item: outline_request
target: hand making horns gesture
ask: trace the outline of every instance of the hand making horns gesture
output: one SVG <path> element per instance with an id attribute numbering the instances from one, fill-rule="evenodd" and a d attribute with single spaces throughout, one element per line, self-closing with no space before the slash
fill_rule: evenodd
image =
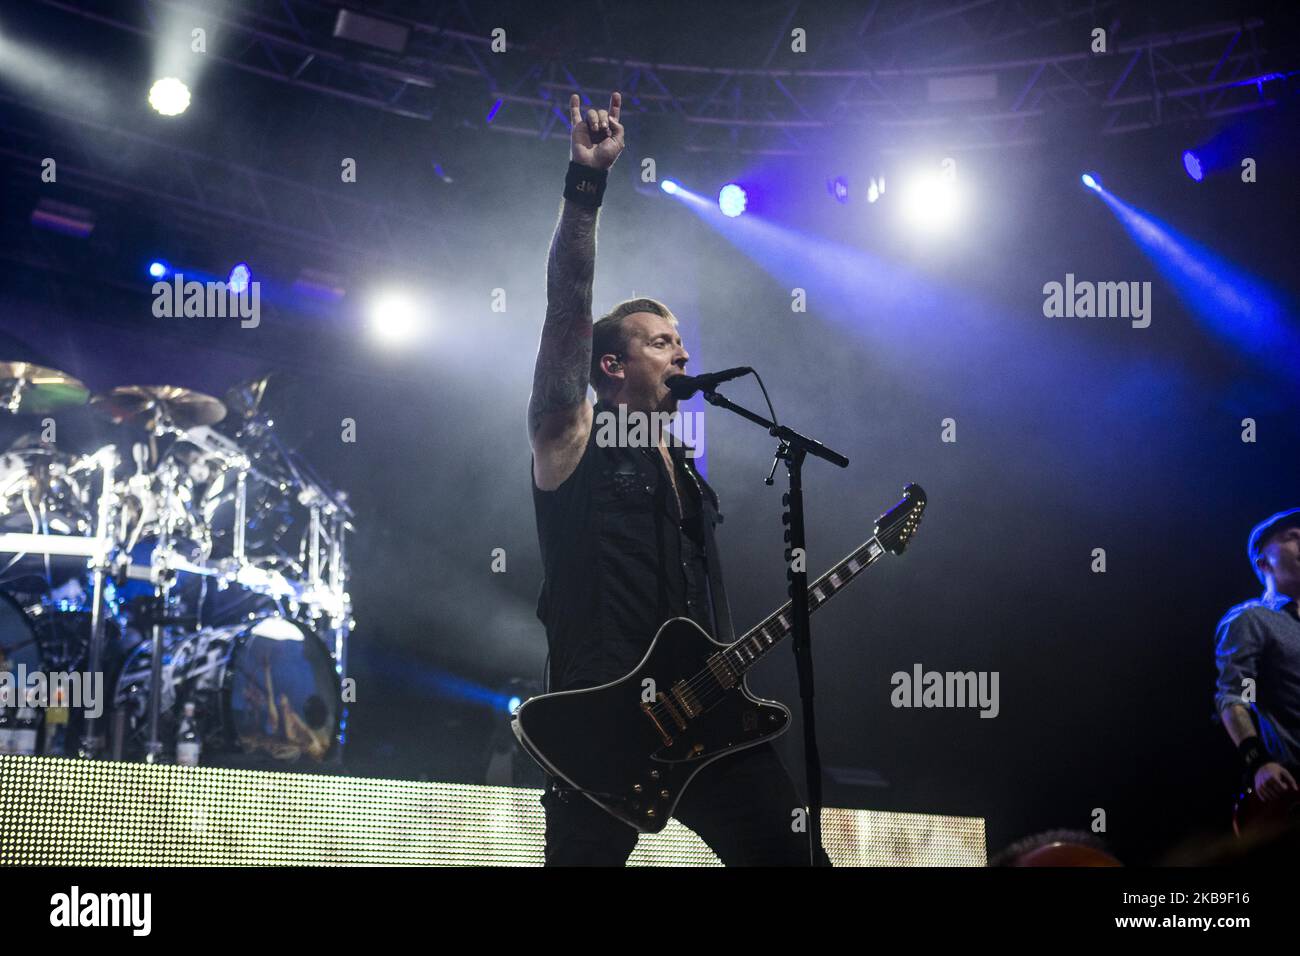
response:
<path id="1" fill-rule="evenodd" d="M 571 159 L 576 163 L 598 169 L 608 169 L 612 166 L 624 147 L 624 127 L 619 121 L 621 109 L 621 94 L 615 90 L 611 96 L 608 110 L 587 109 L 585 118 L 581 114 L 579 95 L 571 95 L 569 108 L 571 127 Z"/>

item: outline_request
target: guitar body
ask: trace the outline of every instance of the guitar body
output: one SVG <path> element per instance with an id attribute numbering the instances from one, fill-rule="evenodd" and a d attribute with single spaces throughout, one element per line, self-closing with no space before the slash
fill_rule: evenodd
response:
<path id="1" fill-rule="evenodd" d="M 788 636 L 795 618 L 789 601 L 732 644 L 719 644 L 688 618 L 674 618 L 661 626 L 641 663 L 624 678 L 595 688 L 551 693 L 525 701 L 516 711 L 512 727 L 522 747 L 549 773 L 564 781 L 610 814 L 642 832 L 659 833 L 666 825 L 688 784 L 703 767 L 728 754 L 757 745 L 786 731 L 792 715 L 784 705 L 755 697 L 745 684 L 745 674 Z M 907 484 L 903 499 L 876 521 L 876 534 L 808 587 L 809 611 L 814 612 L 884 554 L 901 554 L 918 526 L 928 498 L 918 484 Z"/>
<path id="2" fill-rule="evenodd" d="M 727 649 L 687 618 L 675 618 L 663 624 L 638 668 L 620 680 L 594 688 L 557 692 L 529 699 L 517 709 L 512 726 L 523 748 L 548 771 L 639 832 L 657 833 L 664 828 L 691 779 L 706 765 L 721 757 L 778 736 L 789 727 L 791 712 L 779 703 L 756 698 L 741 679 L 729 688 L 702 688 L 691 679 L 709 668 L 709 660 Z"/>

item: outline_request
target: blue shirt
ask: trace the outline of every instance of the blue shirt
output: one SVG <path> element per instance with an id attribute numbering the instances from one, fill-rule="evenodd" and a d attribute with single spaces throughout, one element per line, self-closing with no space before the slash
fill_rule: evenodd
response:
<path id="1" fill-rule="evenodd" d="M 1300 762 L 1300 620 L 1297 616 L 1297 601 L 1281 594 L 1248 601 L 1232 608 L 1219 623 L 1216 634 L 1216 660 L 1218 671 L 1215 700 L 1219 712 L 1234 704 L 1244 706 L 1254 714 L 1263 744 L 1270 756 L 1279 762 L 1293 766 Z M 1242 699 L 1245 678 L 1254 678 L 1254 703 Z"/>

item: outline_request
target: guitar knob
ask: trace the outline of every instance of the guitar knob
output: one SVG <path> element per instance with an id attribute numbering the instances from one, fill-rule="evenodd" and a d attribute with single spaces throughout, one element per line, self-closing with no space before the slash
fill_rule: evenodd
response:
<path id="1" fill-rule="evenodd" d="M 634 784 L 632 789 L 634 793 L 641 794 L 643 789 L 641 783 L 636 783 L 638 784 Z"/>
<path id="2" fill-rule="evenodd" d="M 665 789 L 661 789 L 659 793 L 660 799 L 666 800 L 669 798 L 670 794 L 669 790 Z"/>
<path id="3" fill-rule="evenodd" d="M 649 775 L 652 780 L 656 780 L 659 779 L 660 773 L 658 770 L 651 770 Z"/>
<path id="4" fill-rule="evenodd" d="M 650 818 L 657 816 L 656 811 L 654 807 L 649 807 L 646 811 L 645 815 Z"/>

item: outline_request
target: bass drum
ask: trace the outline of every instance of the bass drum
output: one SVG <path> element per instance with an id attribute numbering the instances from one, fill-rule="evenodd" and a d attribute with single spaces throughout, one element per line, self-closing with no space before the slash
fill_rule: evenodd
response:
<path id="1" fill-rule="evenodd" d="M 159 732 L 166 753 L 174 753 L 175 738 L 185 702 L 194 702 L 197 729 L 203 743 L 204 763 L 212 754 L 227 756 L 223 763 L 241 763 L 238 755 L 284 762 L 323 762 L 336 748 L 340 714 L 340 684 L 331 655 L 318 637 L 297 623 L 274 615 L 249 624 L 204 629 L 170 639 L 164 651 Z M 126 713 L 126 757 L 143 755 L 147 741 L 151 643 L 147 641 L 137 647 L 124 666 L 116 688 L 115 705 Z"/>
<path id="2" fill-rule="evenodd" d="M 105 642 L 102 677 L 97 680 L 87 672 L 91 625 L 91 610 L 71 602 L 46 600 L 24 608 L 8 594 L 0 593 L 0 670 L 8 674 L 13 686 L 17 686 L 21 666 L 28 677 L 39 672 L 46 676 L 46 694 L 52 694 L 55 680 L 67 680 L 69 689 L 80 694 L 80 700 L 69 700 L 69 721 L 61 754 L 75 755 L 88 711 L 101 719 L 101 731 L 108 718 L 106 692 L 112 689 L 123 655 L 123 636 L 117 621 L 107 615 L 105 622 Z"/>

